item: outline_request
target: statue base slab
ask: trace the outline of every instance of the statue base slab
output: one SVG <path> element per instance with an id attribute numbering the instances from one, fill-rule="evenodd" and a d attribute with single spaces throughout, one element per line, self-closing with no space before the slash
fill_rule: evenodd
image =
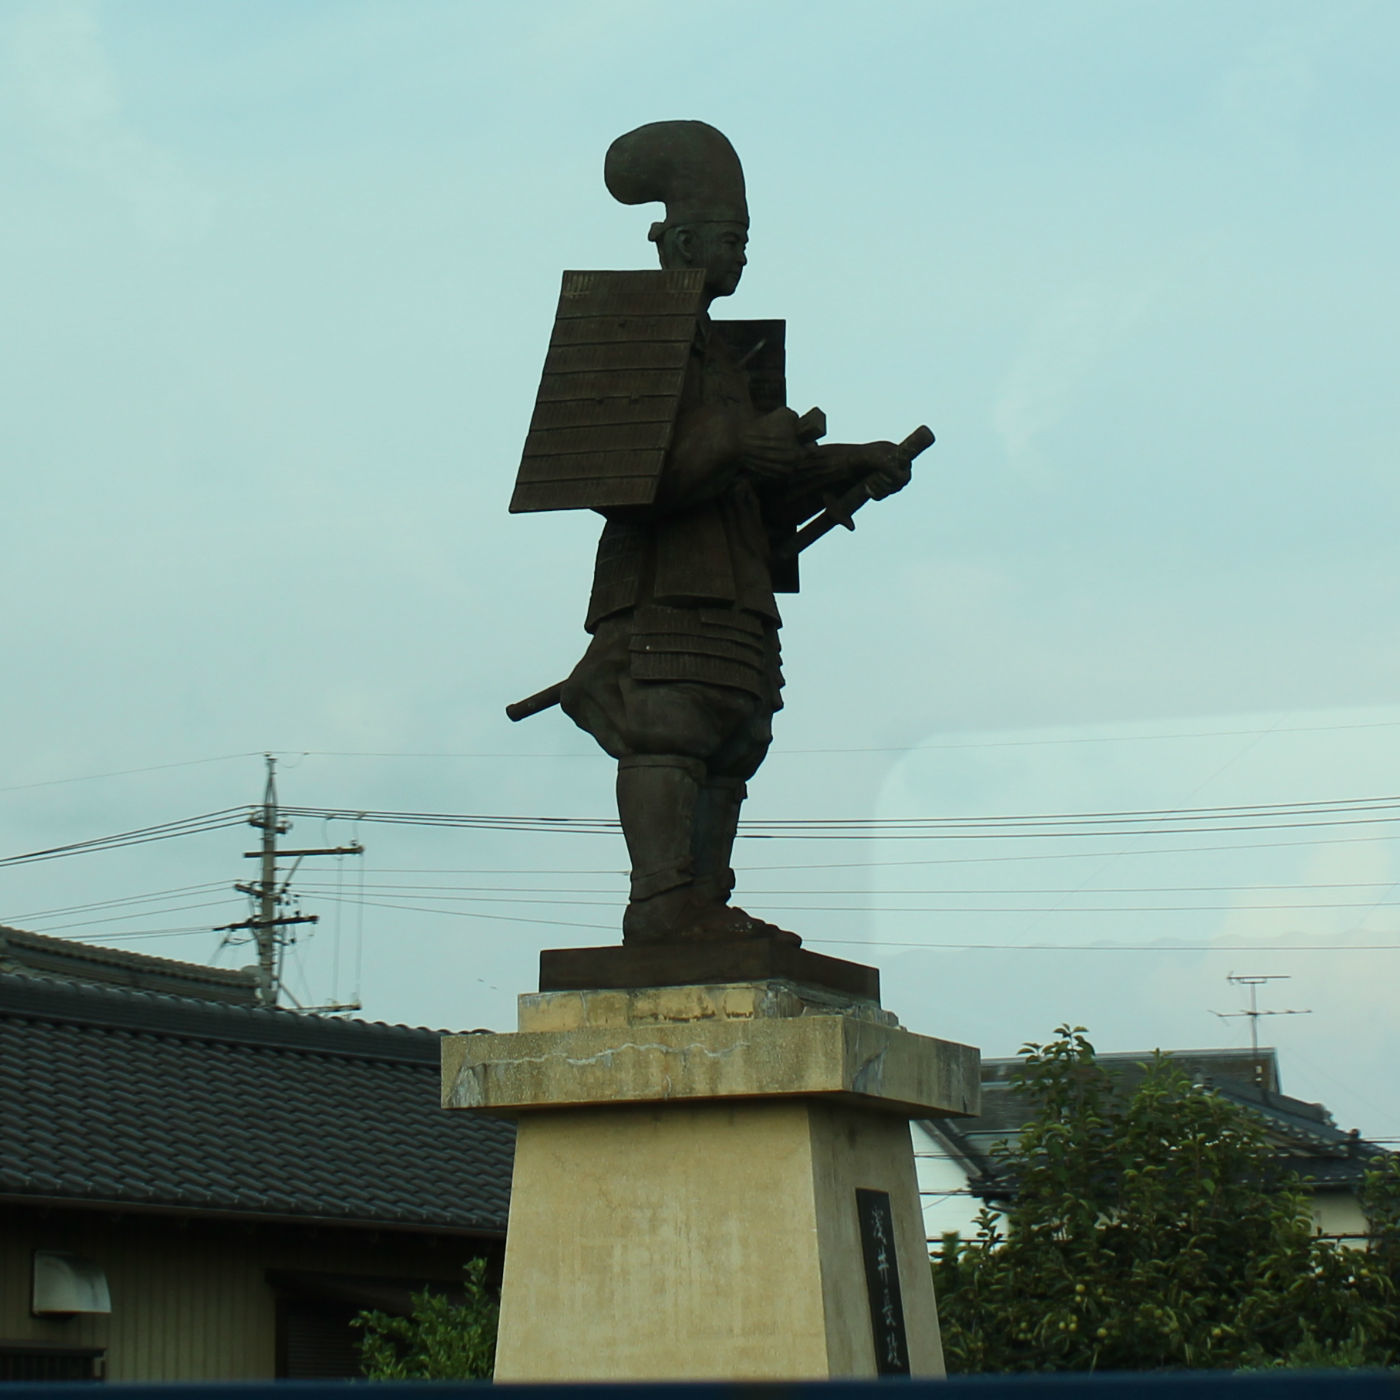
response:
<path id="1" fill-rule="evenodd" d="M 752 939 L 661 945 L 619 945 L 591 948 L 542 950 L 540 957 L 540 992 L 604 988 L 641 988 L 688 984 L 718 984 L 781 979 L 859 999 L 879 1001 L 880 987 L 878 969 L 772 940 Z"/>
<path id="2" fill-rule="evenodd" d="M 943 1374 L 942 1354 L 907 1118 L 975 1114 L 979 1083 L 977 1051 L 905 1032 L 877 1003 L 777 979 L 543 993 L 521 996 L 519 1033 L 447 1037 L 443 1046 L 443 1106 L 516 1117 L 518 1128 L 495 1379 L 501 1381 L 756 1380 Z"/>

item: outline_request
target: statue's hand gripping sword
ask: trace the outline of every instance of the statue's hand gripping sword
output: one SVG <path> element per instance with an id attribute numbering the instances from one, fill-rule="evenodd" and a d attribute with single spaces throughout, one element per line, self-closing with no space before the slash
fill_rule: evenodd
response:
<path id="1" fill-rule="evenodd" d="M 797 555 L 838 525 L 848 530 L 854 530 L 853 514 L 871 499 L 875 499 L 871 492 L 867 481 L 862 481 L 837 496 L 828 498 L 824 510 L 800 529 L 787 541 L 774 552 L 777 559 L 788 559 Z M 922 425 L 898 445 L 898 450 L 906 465 L 935 442 L 935 435 L 926 425 Z"/>
<path id="2" fill-rule="evenodd" d="M 854 531 L 853 514 L 873 498 L 867 482 L 862 481 L 839 495 L 828 499 L 825 509 L 800 529 L 774 553 L 779 560 L 794 557 L 838 525 Z M 517 722 L 553 707 L 559 703 L 563 681 L 505 707 L 509 719 Z M 920 426 L 897 446 L 907 464 L 934 443 L 936 437 L 927 426 Z M 818 411 L 814 410 L 800 421 L 805 424 Z"/>

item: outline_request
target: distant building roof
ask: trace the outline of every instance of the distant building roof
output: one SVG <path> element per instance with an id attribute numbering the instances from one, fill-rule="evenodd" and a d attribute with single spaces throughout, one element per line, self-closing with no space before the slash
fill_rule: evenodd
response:
<path id="1" fill-rule="evenodd" d="M 1323 1105 L 1296 1099 L 1281 1093 L 1277 1053 L 1272 1047 L 1255 1051 L 1235 1049 L 1180 1050 L 1163 1053 L 1198 1083 L 1211 1088 L 1252 1115 L 1260 1123 L 1287 1167 L 1318 1188 L 1356 1188 L 1370 1160 L 1386 1150 L 1338 1127 Z M 1026 1096 L 1012 1087 L 1011 1081 L 1024 1065 L 1018 1057 L 983 1060 L 981 1112 L 970 1119 L 930 1121 L 926 1126 L 943 1140 L 967 1170 L 973 1192 L 990 1200 L 1007 1197 L 1015 1189 L 991 1151 L 997 1143 L 1016 1139 L 1033 1110 Z M 1125 1091 L 1134 1089 L 1154 1059 L 1154 1052 L 1097 1053 L 1096 1062 L 1113 1073 Z"/>
<path id="2" fill-rule="evenodd" d="M 0 925 L 0 973 L 101 985 L 110 985 L 246 1006 L 257 1004 L 256 971 L 225 969 L 110 948 L 25 931 Z"/>
<path id="3" fill-rule="evenodd" d="M 29 1200 L 494 1235 L 505 1231 L 514 1141 L 510 1124 L 439 1108 L 439 1032 L 357 1021 L 325 1020 L 280 1010 L 214 1004 L 197 999 L 0 973 L 0 1199 Z"/>

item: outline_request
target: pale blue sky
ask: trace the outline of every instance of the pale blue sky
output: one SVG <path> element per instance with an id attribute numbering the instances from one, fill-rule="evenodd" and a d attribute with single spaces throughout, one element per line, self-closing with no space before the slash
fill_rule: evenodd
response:
<path id="1" fill-rule="evenodd" d="M 596 525 L 591 517 L 505 514 L 562 268 L 647 266 L 650 211 L 617 207 L 599 176 L 612 137 L 646 120 L 697 116 L 724 129 L 745 161 L 754 226 L 750 266 L 732 314 L 787 317 L 792 400 L 825 407 L 835 437 L 900 437 L 924 420 L 939 434 L 912 487 L 812 553 L 784 631 L 790 702 L 750 805 L 755 818 L 952 816 L 1301 801 L 1400 792 L 1396 372 L 1400 9 L 1386 3 L 712 3 L 172 3 L 0 0 L 0 435 L 8 485 L 3 544 L 8 676 L 0 856 L 233 805 L 261 790 L 257 757 L 56 786 L 54 780 L 271 749 L 288 751 L 283 795 L 305 806 L 607 816 L 609 767 L 557 713 L 511 728 L 501 705 L 558 678 L 576 659 Z M 1282 1049 L 1285 1085 L 1368 1133 L 1400 1137 L 1393 993 L 1400 953 L 1271 951 L 1332 941 L 1400 943 L 1395 846 L 1390 841 L 906 867 L 907 843 L 748 843 L 748 865 L 829 864 L 831 871 L 749 874 L 740 890 L 845 889 L 841 896 L 754 895 L 755 906 L 851 905 L 788 917 L 816 946 L 880 961 L 890 1003 L 913 1027 L 1007 1052 L 1069 1018 L 1114 1050 L 1240 1041 L 1226 971 L 1290 973 L 1273 1004 L 1315 1011 L 1265 1026 Z M 505 1027 L 540 945 L 608 940 L 605 931 L 365 908 L 362 990 L 371 1017 Z M 249 831 L 4 870 L 0 917 L 45 929 L 95 915 L 21 918 L 46 909 L 240 878 Z M 364 828 L 372 870 L 620 870 L 620 840 Z M 618 876 L 368 874 L 366 880 L 507 900 L 439 908 L 614 924 Z M 898 942 L 1140 944 L 1164 938 L 1220 952 L 911 951 Z M 1121 905 L 1283 903 L 1279 910 L 1094 913 L 1090 890 L 1159 890 Z M 242 917 L 229 891 L 211 910 L 152 909 L 141 930 Z M 311 995 L 330 992 L 333 904 L 305 956 Z M 207 932 L 128 945 L 198 960 L 213 951 Z M 922 843 L 929 860 L 985 854 L 992 843 Z M 1334 909 L 1287 885 L 1345 884 Z M 1071 913 L 920 912 L 1053 905 Z M 532 883 L 563 904 L 510 904 Z"/>

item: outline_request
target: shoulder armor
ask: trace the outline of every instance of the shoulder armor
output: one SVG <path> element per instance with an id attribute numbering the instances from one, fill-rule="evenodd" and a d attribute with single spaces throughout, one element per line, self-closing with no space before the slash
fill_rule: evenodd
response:
<path id="1" fill-rule="evenodd" d="M 556 318 L 510 508 L 512 512 L 647 505 L 654 500 L 673 429 L 702 307 L 704 270 L 565 271 Z"/>

